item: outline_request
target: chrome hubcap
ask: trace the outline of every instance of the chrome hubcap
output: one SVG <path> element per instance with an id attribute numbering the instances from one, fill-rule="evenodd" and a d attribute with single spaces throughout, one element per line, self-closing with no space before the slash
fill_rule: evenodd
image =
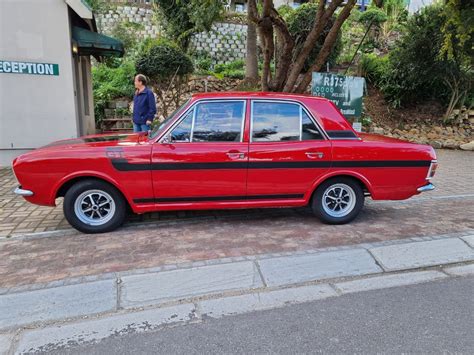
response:
<path id="1" fill-rule="evenodd" d="M 322 198 L 322 205 L 323 209 L 326 213 L 332 217 L 343 217 L 347 215 L 354 209 L 356 201 L 356 196 L 354 190 L 349 186 L 345 184 L 340 183 L 329 186 L 325 191 Z"/>
<path id="2" fill-rule="evenodd" d="M 111 220 L 114 216 L 116 207 L 113 199 L 107 192 L 100 190 L 88 190 L 79 195 L 75 202 L 74 207 L 75 213 L 81 222 L 94 226 L 99 226 L 104 224 Z"/>

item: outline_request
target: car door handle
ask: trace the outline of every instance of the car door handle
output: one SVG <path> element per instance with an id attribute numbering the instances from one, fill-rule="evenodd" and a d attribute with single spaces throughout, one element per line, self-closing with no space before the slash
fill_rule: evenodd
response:
<path id="1" fill-rule="evenodd" d="M 324 157 L 324 153 L 322 152 L 307 152 L 305 153 L 308 158 L 313 159 L 317 159 L 315 158 L 322 159 Z"/>
<path id="2" fill-rule="evenodd" d="M 245 153 L 237 152 L 228 152 L 227 155 L 229 158 L 235 160 L 240 159 L 244 159 L 245 157 Z"/>

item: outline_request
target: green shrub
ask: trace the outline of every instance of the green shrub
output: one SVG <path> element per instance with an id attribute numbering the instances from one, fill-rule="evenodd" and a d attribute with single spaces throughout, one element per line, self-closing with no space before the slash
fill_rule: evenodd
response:
<path id="1" fill-rule="evenodd" d="M 289 31 L 295 41 L 295 57 L 298 55 L 302 48 L 305 41 L 313 26 L 317 11 L 318 4 L 314 3 L 305 3 L 287 15 L 287 23 Z M 314 47 L 305 62 L 303 71 L 308 71 L 315 60 L 323 44 L 325 39 L 331 28 L 335 20 L 334 16 L 327 23 Z M 337 58 L 342 48 L 341 34 L 339 34 L 332 51 L 327 60 L 331 65 L 335 64 Z"/>
<path id="2" fill-rule="evenodd" d="M 408 20 L 406 29 L 403 36 L 389 56 L 390 68 L 385 78 L 382 88 L 383 93 L 394 106 L 406 105 L 429 99 L 436 99 L 446 104 L 451 93 L 446 81 L 456 78 L 464 82 L 466 75 L 461 62 L 454 60 L 448 60 L 439 56 L 443 41 L 443 36 L 440 30 L 445 22 L 444 8 L 440 6 L 428 6 Z"/>
<path id="3" fill-rule="evenodd" d="M 133 81 L 135 73 L 135 68 L 132 62 L 124 61 L 117 67 L 110 67 L 105 64 L 100 63 L 92 67 L 92 80 L 93 86 L 94 106 L 96 122 L 100 123 L 104 117 L 104 110 L 108 101 L 122 97 L 133 98 L 134 88 Z"/>
<path id="4" fill-rule="evenodd" d="M 379 26 L 386 21 L 387 21 L 388 18 L 386 14 L 383 10 L 377 8 L 371 7 L 366 11 L 361 14 L 359 18 L 359 22 L 363 23 L 366 25 L 370 25 L 368 24 L 372 23 L 372 25 Z"/>
<path id="5" fill-rule="evenodd" d="M 209 74 L 210 71 L 212 66 L 212 58 L 209 52 L 205 51 L 199 51 L 201 52 L 196 52 L 191 55 L 191 56 L 193 60 L 194 66 L 197 73 L 198 74 L 204 75 Z"/>
<path id="6" fill-rule="evenodd" d="M 386 76 L 390 70 L 390 64 L 388 56 L 379 56 L 373 53 L 365 54 L 360 58 L 359 65 L 359 75 L 365 77 L 367 81 L 376 85 L 377 86 L 381 86 L 383 83 Z"/>
<path id="7" fill-rule="evenodd" d="M 282 16 L 286 21 L 290 15 L 291 14 L 295 11 L 291 6 L 287 5 L 281 5 L 277 10 L 281 17 Z"/>
<path id="8" fill-rule="evenodd" d="M 155 82 L 166 81 L 172 78 L 175 74 L 180 76 L 189 74 L 193 72 L 193 64 L 190 58 L 177 46 L 167 41 L 161 40 L 157 40 L 144 43 L 135 63 L 136 71 L 145 75 Z"/>
<path id="9" fill-rule="evenodd" d="M 245 60 L 236 60 L 226 64 L 216 64 L 213 69 L 214 70 L 208 73 L 220 79 L 222 79 L 226 77 L 230 78 L 243 79 L 245 76 Z"/>
<path id="10" fill-rule="evenodd" d="M 128 21 L 122 22 L 117 22 L 111 31 L 111 36 L 121 41 L 124 47 L 126 56 L 135 54 L 135 52 L 139 42 L 136 33 L 145 27 L 141 24 L 137 23 Z"/>

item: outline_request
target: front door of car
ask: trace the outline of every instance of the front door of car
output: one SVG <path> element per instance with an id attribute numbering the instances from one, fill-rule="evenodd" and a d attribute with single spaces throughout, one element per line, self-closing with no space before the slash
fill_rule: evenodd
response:
<path id="1" fill-rule="evenodd" d="M 152 154 L 152 174 L 155 203 L 161 204 L 172 203 L 186 203 L 243 200 L 246 193 L 246 180 L 248 156 L 248 142 L 243 142 L 243 131 L 246 109 L 246 100 L 210 100 L 198 102 L 182 115 L 179 121 L 161 141 L 154 144 Z"/>
<path id="2" fill-rule="evenodd" d="M 249 153 L 249 165 L 247 187 L 247 195 L 267 196 L 271 199 L 302 199 L 311 189 L 315 181 L 328 171 L 331 163 L 331 143 L 324 136 L 315 121 L 300 104 L 288 101 L 253 100 L 251 106 L 251 125 Z"/>

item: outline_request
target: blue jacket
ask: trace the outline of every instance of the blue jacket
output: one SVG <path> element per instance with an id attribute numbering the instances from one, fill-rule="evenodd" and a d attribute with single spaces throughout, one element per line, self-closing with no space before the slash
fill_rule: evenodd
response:
<path id="1" fill-rule="evenodd" d="M 154 117 L 156 113 L 156 107 L 155 98 L 151 90 L 146 86 L 145 89 L 140 93 L 134 95 L 133 120 L 134 123 L 139 124 L 145 124 L 147 120 L 153 121 Z"/>

